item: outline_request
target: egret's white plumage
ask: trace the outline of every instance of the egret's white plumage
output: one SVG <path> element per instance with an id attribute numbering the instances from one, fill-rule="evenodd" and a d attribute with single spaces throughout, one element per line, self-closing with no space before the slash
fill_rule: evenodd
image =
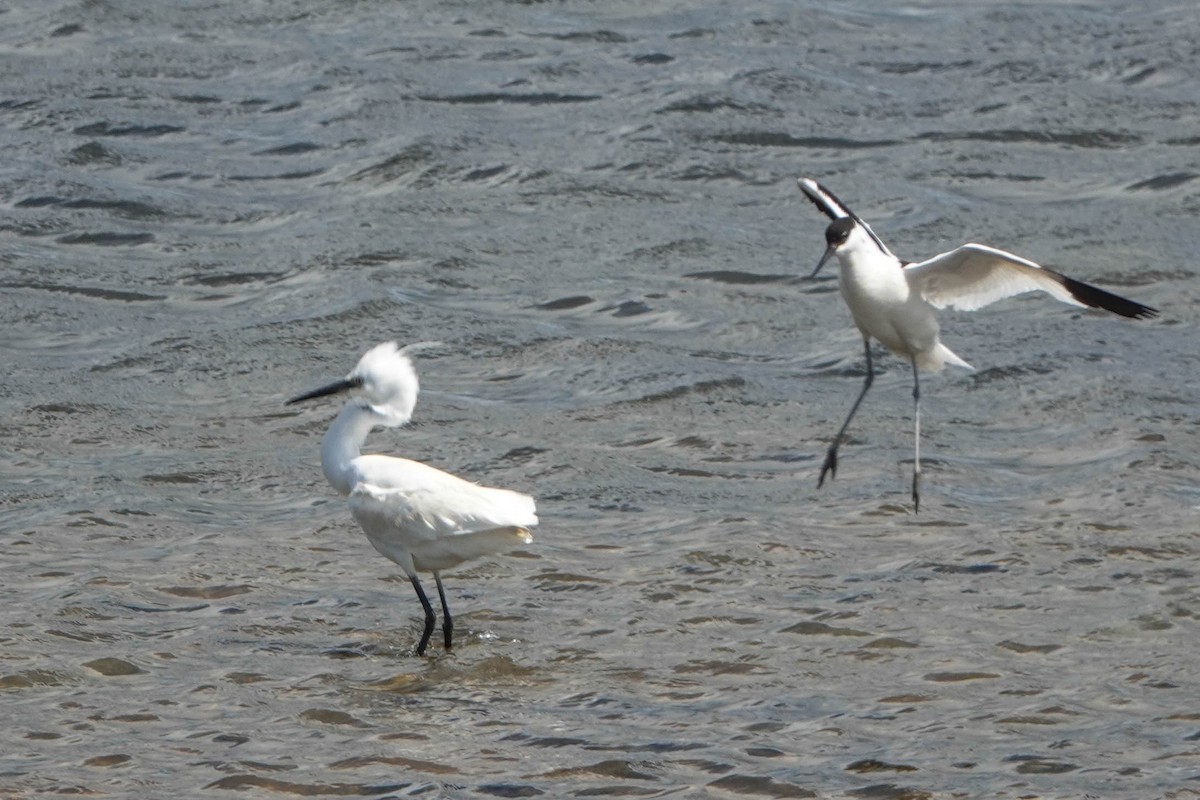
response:
<path id="1" fill-rule="evenodd" d="M 361 455 L 361 447 L 372 428 L 402 426 L 411 419 L 420 386 L 408 355 L 393 342 L 385 342 L 369 350 L 345 379 L 289 400 L 289 404 L 345 391 L 351 396 L 321 440 L 321 466 L 330 485 L 347 498 L 351 513 L 377 551 L 400 566 L 409 577 L 426 613 L 425 628 L 416 653 L 423 654 L 434 627 L 434 613 L 417 576 L 418 571 L 433 572 L 442 605 L 445 646 L 451 648 L 453 621 L 447 607 L 440 572 L 472 559 L 509 550 L 533 540 L 528 529 L 538 524 L 533 498 L 517 492 L 481 486 L 416 461 L 380 455 Z"/>
<path id="2" fill-rule="evenodd" d="M 892 352 L 910 361 L 913 367 L 915 448 L 912 494 L 915 508 L 919 508 L 920 451 L 919 447 L 920 413 L 918 368 L 936 372 L 948 364 L 969 369 L 973 367 L 942 344 L 934 309 L 976 310 L 1004 298 L 1031 291 L 1043 291 L 1065 303 L 1081 307 L 1100 308 L 1130 318 L 1148 318 L 1157 315 L 1157 310 L 1039 266 L 1034 262 L 996 248 L 970 243 L 915 264 L 899 260 L 861 218 L 818 182 L 803 177 L 797 181 L 804 194 L 832 221 L 826 229 L 827 248 L 810 277 L 814 277 L 830 257 L 837 255 L 839 289 L 864 340 L 867 373 L 862 390 L 827 452 L 817 485 L 821 487 L 827 473 L 836 476 L 837 450 L 851 421 L 874 378 L 869 341 L 874 338 Z"/>

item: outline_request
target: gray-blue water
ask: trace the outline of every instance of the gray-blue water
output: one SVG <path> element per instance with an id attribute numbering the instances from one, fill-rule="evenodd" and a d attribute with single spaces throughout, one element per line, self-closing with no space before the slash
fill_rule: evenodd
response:
<path id="1" fill-rule="evenodd" d="M 0 274 L 4 379 L 0 392 L 0 686 L 8 722 L 0 736 L 0 796 L 849 797 L 1186 797 L 1200 791 L 1198 308 L 1195 259 L 1200 193 L 1200 17 L 1189 3 L 815 2 L 56 2 L 0 8 Z M 419 354 L 423 390 L 413 427 L 374 434 L 370 447 L 537 496 L 542 523 L 531 546 L 447 574 L 459 646 L 414 658 L 420 610 L 405 578 L 371 549 L 319 472 L 318 441 L 337 406 L 283 407 L 285 398 L 345 374 L 366 348 L 383 339 L 441 342 Z M 797 175 L 815 176 L 844 198 L 902 257 L 920 258 L 972 239 L 1005 248 L 1162 309 L 1158 321 L 1132 322 L 1030 296 L 942 319 L 945 343 L 977 367 L 923 380 L 923 509 L 913 516 L 907 494 L 912 442 L 909 367 L 890 355 L 843 448 L 837 480 L 816 491 L 821 455 L 863 380 L 860 342 L 831 277 L 803 282 L 823 250 L 824 221 L 794 187 Z"/>

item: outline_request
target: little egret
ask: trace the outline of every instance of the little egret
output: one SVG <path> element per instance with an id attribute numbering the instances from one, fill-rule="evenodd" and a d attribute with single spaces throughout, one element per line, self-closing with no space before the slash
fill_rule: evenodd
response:
<path id="1" fill-rule="evenodd" d="M 797 181 L 804 194 L 832 221 L 825 230 L 827 249 L 808 279 L 814 278 L 831 256 L 837 256 L 839 289 L 863 338 L 867 372 L 863 386 L 849 413 L 829 447 L 817 482 L 820 489 L 827 474 L 836 477 L 838 448 L 874 377 L 870 343 L 872 337 L 893 353 L 911 362 L 913 373 L 914 429 L 915 443 L 912 491 L 914 511 L 919 510 L 920 450 L 920 398 L 918 369 L 940 371 L 946 363 L 972 370 L 971 366 L 941 343 L 934 309 L 949 307 L 967 311 L 979 309 L 1001 299 L 1038 289 L 1061 301 L 1076 306 L 1102 309 L 1130 318 L 1156 317 L 1157 310 L 1060 274 L 1011 253 L 971 242 L 918 263 L 901 262 L 883 243 L 869 226 L 828 190 L 812 179 L 802 178 Z"/>
<path id="2" fill-rule="evenodd" d="M 410 421 L 420 387 L 409 356 L 393 342 L 384 342 L 366 352 L 345 379 L 287 400 L 287 405 L 348 391 L 350 398 L 322 438 L 321 461 L 325 478 L 342 496 L 347 496 L 350 511 L 375 549 L 404 569 L 425 612 L 424 630 L 415 653 L 423 656 L 435 624 L 435 613 L 418 577 L 418 571 L 430 571 L 434 576 L 443 613 L 443 633 L 446 650 L 451 649 L 453 624 L 440 573 L 472 558 L 509 551 L 532 540 L 529 529 L 538 523 L 533 498 L 517 492 L 480 486 L 419 462 L 381 455 L 361 455 L 360 448 L 373 428 L 402 426 Z"/>

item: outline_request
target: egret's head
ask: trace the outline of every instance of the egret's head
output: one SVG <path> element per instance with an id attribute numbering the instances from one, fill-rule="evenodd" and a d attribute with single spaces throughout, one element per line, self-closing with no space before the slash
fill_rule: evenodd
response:
<path id="1" fill-rule="evenodd" d="M 419 390 L 418 379 L 409 356 L 394 342 L 385 342 L 376 346 L 363 355 L 347 379 L 357 385 L 351 391 L 352 396 L 388 420 L 399 420 L 391 424 L 403 424 L 411 418 Z"/>
<path id="2" fill-rule="evenodd" d="M 293 398 L 286 403 L 290 404 L 347 391 L 356 403 L 373 411 L 379 418 L 379 425 L 404 425 L 411 418 L 419 390 L 419 383 L 410 359 L 396 343 L 388 341 L 377 345 L 362 356 L 356 366 L 344 379 Z"/>

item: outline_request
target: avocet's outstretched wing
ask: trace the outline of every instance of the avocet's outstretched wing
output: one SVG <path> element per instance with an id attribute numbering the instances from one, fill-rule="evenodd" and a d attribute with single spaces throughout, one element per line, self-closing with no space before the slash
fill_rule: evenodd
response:
<path id="1" fill-rule="evenodd" d="M 1045 268 L 1033 262 L 1002 250 L 978 244 L 970 243 L 920 262 L 907 265 L 904 270 L 910 286 L 917 290 L 930 304 L 938 308 L 950 307 L 967 311 L 978 309 L 1004 298 L 1031 291 L 1043 291 L 1063 302 L 1081 307 L 1100 308 L 1129 318 L 1149 318 L 1158 315 L 1157 310 Z"/>

